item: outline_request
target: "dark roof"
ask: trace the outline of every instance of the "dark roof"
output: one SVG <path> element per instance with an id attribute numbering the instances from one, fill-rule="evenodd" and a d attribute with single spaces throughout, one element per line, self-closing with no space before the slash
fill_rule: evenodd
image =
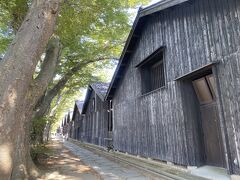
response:
<path id="1" fill-rule="evenodd" d="M 72 117 L 72 121 L 76 120 L 75 119 L 75 115 L 78 110 L 79 114 L 83 113 L 82 112 L 83 104 L 85 102 L 78 100 L 76 100 L 75 103 L 74 109 Z"/>
<path id="2" fill-rule="evenodd" d="M 105 97 L 105 99 L 111 99 L 113 96 L 119 82 L 122 77 L 126 67 L 128 59 L 129 59 L 134 48 L 135 44 L 141 33 L 141 28 L 145 23 L 146 19 L 147 21 L 147 16 L 158 12 L 163 10 L 174 6 L 190 0 L 163 0 L 159 2 L 147 7 L 142 9 L 140 8 L 138 12 L 127 40 L 120 58 L 118 65 L 114 74 L 111 82 L 109 86 L 109 88 Z"/>
<path id="3" fill-rule="evenodd" d="M 82 113 L 83 115 L 86 111 L 87 107 L 92 91 L 94 90 L 95 92 L 102 101 L 104 101 L 109 85 L 109 83 L 98 82 L 90 85 L 89 84 L 87 91 L 85 99 L 83 105 L 82 109 Z"/>
<path id="4" fill-rule="evenodd" d="M 77 107 L 80 114 L 81 114 L 83 106 L 84 101 L 77 100 L 76 99 L 75 104 Z"/>
<path id="5" fill-rule="evenodd" d="M 144 16 L 155 13 L 155 12 L 159 12 L 160 11 L 174 6 L 180 4 L 184 2 L 188 1 L 190 0 L 164 0 L 160 1 L 143 9 L 141 9 L 140 15 L 141 17 Z"/>
<path id="6" fill-rule="evenodd" d="M 106 95 L 109 85 L 109 83 L 106 83 L 98 82 L 96 83 L 95 83 L 89 86 L 93 87 L 92 88 L 97 94 L 102 101 L 104 101 L 104 99 Z"/>

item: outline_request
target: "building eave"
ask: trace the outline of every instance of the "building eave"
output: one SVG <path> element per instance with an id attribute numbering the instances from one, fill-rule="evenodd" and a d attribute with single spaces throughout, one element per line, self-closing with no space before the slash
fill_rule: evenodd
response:
<path id="1" fill-rule="evenodd" d="M 157 12 L 159 12 L 163 10 L 180 4 L 188 1 L 190 0 L 164 0 L 147 7 L 142 9 L 140 8 L 138 12 L 126 42 L 123 50 L 118 64 L 113 76 L 112 81 L 111 81 L 107 92 L 104 100 L 108 100 L 112 98 L 117 87 L 118 83 L 118 81 L 124 76 L 120 74 L 125 71 L 127 62 L 132 53 L 132 49 L 135 43 L 136 38 L 139 38 L 139 33 L 141 32 L 141 28 L 140 28 L 147 16 L 151 15 Z"/>
<path id="2" fill-rule="evenodd" d="M 87 91 L 83 105 L 81 114 L 85 114 L 87 109 L 88 104 L 91 94 L 93 90 L 89 84 Z"/>
<path id="3" fill-rule="evenodd" d="M 129 48 L 130 44 L 131 41 L 135 34 L 135 38 L 136 37 L 138 37 L 135 33 L 135 30 L 139 21 L 140 17 L 140 13 L 141 9 L 139 9 L 139 10 L 136 17 L 131 30 L 128 37 L 123 50 L 118 64 L 115 71 L 111 81 L 107 92 L 105 98 L 105 100 L 108 100 L 109 98 L 110 93 L 111 95 L 112 88 L 115 82 L 115 79 L 116 81 L 120 68 L 125 69 L 124 58 L 125 58 L 127 53 L 130 54 L 131 54 L 131 52 Z"/>
<path id="4" fill-rule="evenodd" d="M 178 5 L 187 1 L 190 1 L 188 0 L 163 0 L 161 1 L 156 3 L 145 8 L 141 10 L 140 14 L 140 18 L 141 17 L 152 14 L 156 12 L 158 12 L 168 8 L 172 7 L 176 5 Z"/>

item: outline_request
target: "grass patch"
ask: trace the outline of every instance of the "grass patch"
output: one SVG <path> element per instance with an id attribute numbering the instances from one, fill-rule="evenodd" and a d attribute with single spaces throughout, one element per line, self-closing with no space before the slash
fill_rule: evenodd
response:
<path id="1" fill-rule="evenodd" d="M 33 146 L 32 145 L 30 153 L 33 161 L 37 166 L 42 160 L 46 159 L 53 154 L 53 151 L 49 148 L 45 145 L 47 144 L 41 144 Z"/>

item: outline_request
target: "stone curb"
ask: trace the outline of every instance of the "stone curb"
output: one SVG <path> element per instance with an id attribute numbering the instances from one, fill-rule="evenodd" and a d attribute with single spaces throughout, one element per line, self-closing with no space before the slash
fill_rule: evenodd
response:
<path id="1" fill-rule="evenodd" d="M 133 155 L 126 154 L 121 152 L 116 152 L 114 151 L 108 152 L 106 148 L 84 142 L 84 143 L 73 139 L 69 139 L 69 141 L 73 143 L 88 149 L 90 150 L 97 151 L 96 153 L 103 154 L 104 156 L 108 156 L 115 159 L 116 160 L 121 161 L 126 164 L 128 164 L 135 167 L 136 168 L 147 171 L 147 172 L 166 177 L 170 179 L 183 180 L 206 180 L 206 178 L 204 178 L 192 175 L 187 171 L 189 170 L 179 167 L 175 167 L 171 165 L 165 164 L 161 163 L 163 162 L 158 162 L 151 159 L 146 159 L 141 157 L 137 157 Z"/>

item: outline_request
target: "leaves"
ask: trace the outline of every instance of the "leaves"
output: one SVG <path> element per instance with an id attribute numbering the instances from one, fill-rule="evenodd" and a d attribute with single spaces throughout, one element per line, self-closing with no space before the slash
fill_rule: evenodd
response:
<path id="1" fill-rule="evenodd" d="M 112 68 L 116 65 L 116 61 L 119 57 L 128 34 L 130 30 L 133 14 L 132 8 L 136 8 L 149 2 L 149 0 L 125 0 L 121 1 L 117 0 L 80 0 L 67 0 L 63 1 L 54 34 L 55 36 L 59 36 L 61 42 L 63 46 L 59 63 L 55 70 L 55 77 L 48 87 L 49 91 L 73 68 L 81 64 L 83 64 L 79 71 L 75 72 L 70 78 L 58 94 L 62 94 L 64 98 L 58 107 L 59 112 L 65 111 L 70 103 L 72 108 L 74 101 L 79 95 L 79 89 L 85 87 L 90 83 L 98 81 L 105 81 L 109 78 L 104 70 Z M 4 53 L 8 45 L 13 38 L 23 19 L 31 2 L 30 0 L 2 0 L 0 3 L 0 55 Z M 41 70 L 41 60 L 36 69 L 36 74 Z M 59 118 L 61 113 L 57 113 Z"/>

